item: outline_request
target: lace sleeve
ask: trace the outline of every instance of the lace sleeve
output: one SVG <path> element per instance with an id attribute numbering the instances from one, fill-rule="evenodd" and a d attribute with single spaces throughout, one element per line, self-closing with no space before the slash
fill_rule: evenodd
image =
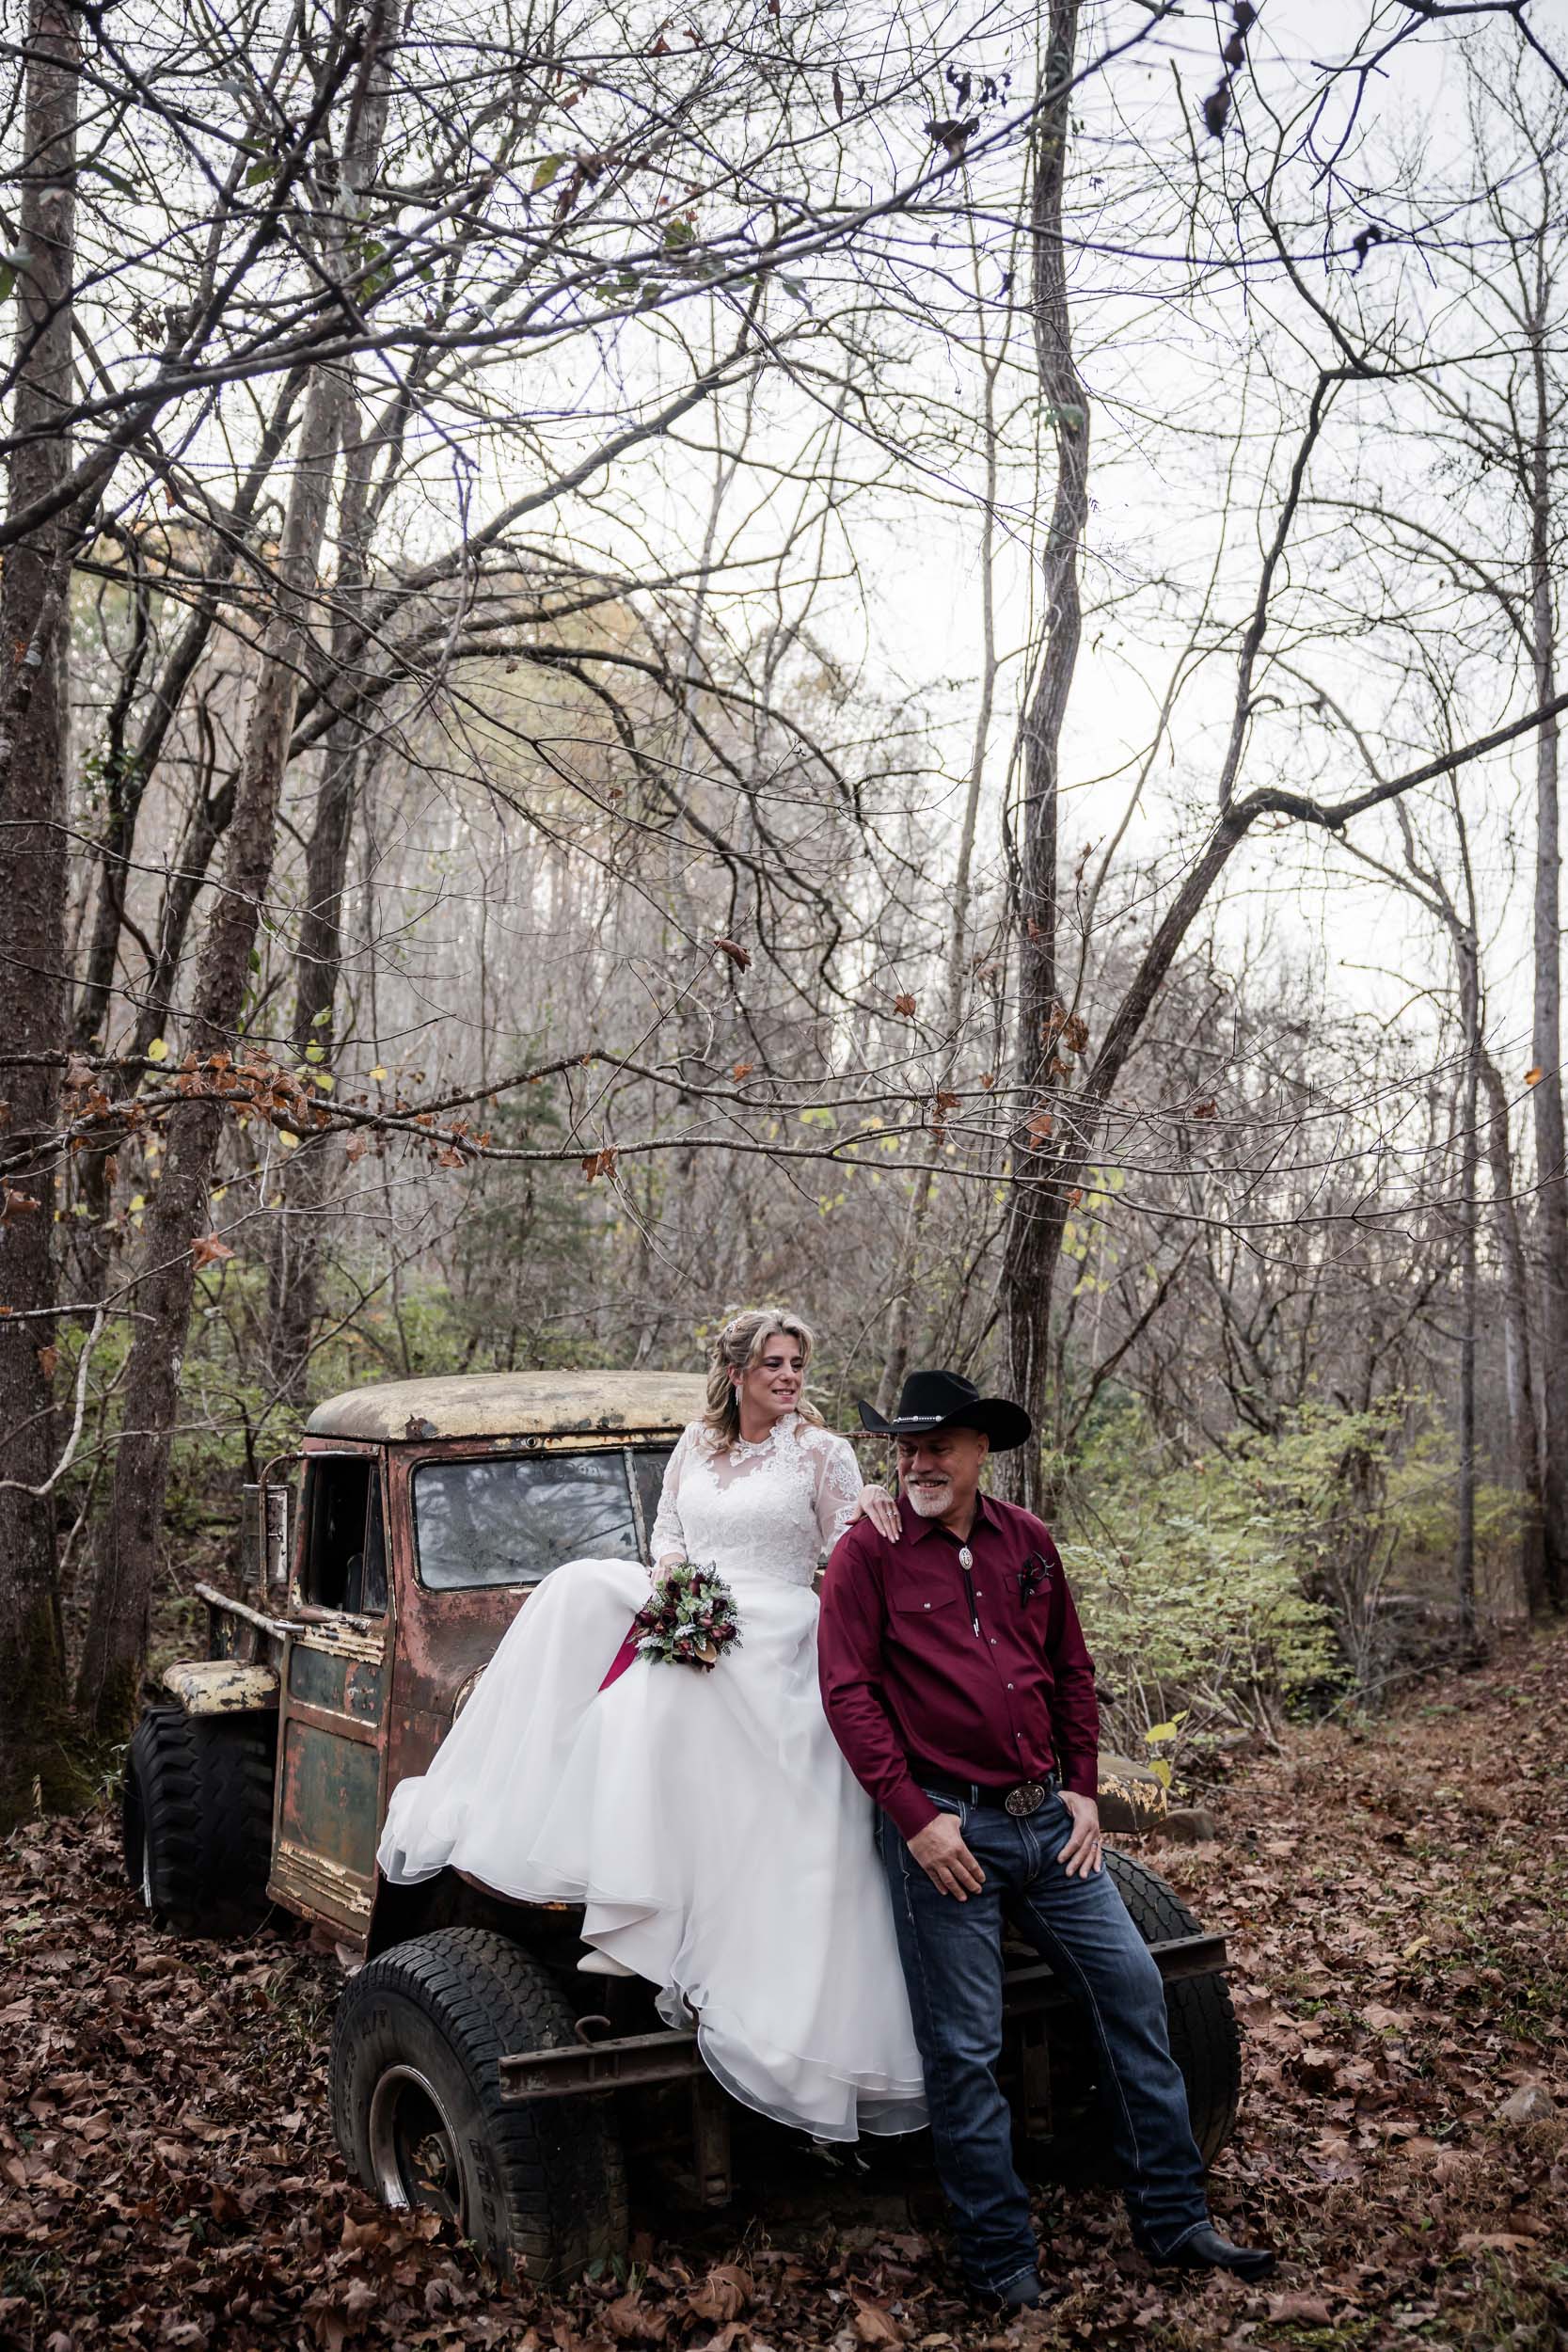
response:
<path id="1" fill-rule="evenodd" d="M 679 1517 L 678 1502 L 682 1466 L 689 1451 L 691 1431 L 689 1426 L 682 1434 L 669 1459 L 663 1480 L 658 1505 L 650 1535 L 650 1552 L 656 1568 L 664 1559 L 684 1557 L 686 1547 Z"/>
<path id="2" fill-rule="evenodd" d="M 823 1430 L 813 1449 L 816 1455 L 816 1499 L 818 1529 L 824 1553 L 830 1552 L 845 1531 L 863 1484 L 858 1462 L 847 1439 Z"/>

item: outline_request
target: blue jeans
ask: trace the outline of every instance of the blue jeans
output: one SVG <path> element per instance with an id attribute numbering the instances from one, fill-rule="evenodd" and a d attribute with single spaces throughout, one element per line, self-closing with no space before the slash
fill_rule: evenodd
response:
<path id="1" fill-rule="evenodd" d="M 1069 1877 L 1057 1859 L 1072 1830 L 1069 1809 L 1057 1795 L 1028 1818 L 963 1804 L 948 1793 L 927 1791 L 933 1805 L 958 1819 L 966 1843 L 985 1873 L 985 1890 L 962 1902 L 936 1889 L 885 1815 L 879 1836 L 926 2083 L 938 2172 L 953 2212 L 963 2266 L 973 2287 L 996 2293 L 1037 2271 L 1028 2196 L 1012 2162 L 1010 2112 L 994 2073 L 1003 2042 L 1003 1911 L 1080 1997 L 1100 2046 L 1126 2202 L 1140 2244 L 1166 2255 L 1208 2217 L 1201 2162 L 1190 2127 L 1184 2082 L 1170 2054 L 1162 1979 L 1109 1874 Z"/>

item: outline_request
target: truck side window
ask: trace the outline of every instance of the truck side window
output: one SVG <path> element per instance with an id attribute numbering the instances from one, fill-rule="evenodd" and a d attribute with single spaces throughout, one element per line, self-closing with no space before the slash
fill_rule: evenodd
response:
<path id="1" fill-rule="evenodd" d="M 318 1457 L 310 1462 L 308 1539 L 302 1576 L 303 1601 L 324 1609 L 358 1613 L 372 1605 L 362 1597 L 366 1588 L 368 1557 L 373 1541 L 381 1610 L 385 1608 L 385 1550 L 375 1464 L 368 1459 Z"/>

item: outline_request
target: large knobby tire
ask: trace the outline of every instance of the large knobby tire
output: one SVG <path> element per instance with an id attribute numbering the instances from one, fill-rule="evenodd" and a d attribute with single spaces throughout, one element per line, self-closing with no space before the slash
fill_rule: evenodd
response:
<path id="1" fill-rule="evenodd" d="M 1230 2137 L 1235 2123 L 1241 2089 L 1240 2035 L 1226 1979 L 1217 1973 L 1167 1981 L 1165 1992 L 1171 2050 L 1185 2081 L 1193 2134 L 1206 2167 L 1212 2164 Z M 1149 1945 L 1203 1932 L 1199 1923 L 1158 1875 L 1135 1858 L 1107 1847 L 1105 1864 L 1143 1940 Z"/>
<path id="2" fill-rule="evenodd" d="M 1101 2080 L 1098 2045 L 1085 2013 L 1075 2002 L 1052 2012 L 1047 2026 L 1050 2126 L 1043 2136 L 1037 2127 L 1029 2144 L 1029 2164 L 1037 2175 L 1081 2185 L 1119 2179 L 1112 2140 L 1112 2107 Z M 1166 1981 L 1164 1989 L 1170 2047 L 1185 2082 L 1192 2130 L 1205 2166 L 1212 2164 L 1233 2130 L 1240 2090 L 1240 2042 L 1227 1987 L 1222 1973 Z M 1107 1848 L 1105 1864 L 1143 1940 L 1150 1945 L 1201 1932 L 1198 1922 L 1157 1875 L 1131 1856 Z"/>
<path id="3" fill-rule="evenodd" d="M 352 1978 L 338 2004 L 332 2048 L 333 2124 L 344 2160 L 372 2192 L 395 2208 L 420 2205 L 440 2212 L 492 2260 L 541 2280 L 572 2276 L 625 2252 L 627 2230 L 626 2185 L 618 2138 L 607 2098 L 503 2102 L 498 2066 L 501 2055 L 574 2042 L 574 2014 L 544 1968 L 506 1938 L 488 1930 L 449 1927 L 382 1952 Z"/>
<path id="4" fill-rule="evenodd" d="M 154 1917 L 182 1932 L 206 1935 L 249 1932 L 267 1915 L 274 1786 L 275 1731 L 271 1723 L 253 1717 L 191 1717 L 176 1705 L 149 1708 L 131 1741 L 122 1788 L 122 1842 L 127 1880 Z"/>

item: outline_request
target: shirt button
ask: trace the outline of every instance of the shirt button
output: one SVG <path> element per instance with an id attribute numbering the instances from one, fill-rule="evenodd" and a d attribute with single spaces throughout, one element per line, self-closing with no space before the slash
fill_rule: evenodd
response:
<path id="1" fill-rule="evenodd" d="M 1014 1686 L 1010 1681 L 1006 1687 L 1010 1691 L 1014 1690 Z"/>
<path id="2" fill-rule="evenodd" d="M 931 1604 L 927 1602 L 922 1605 L 927 1612 L 930 1608 Z"/>

